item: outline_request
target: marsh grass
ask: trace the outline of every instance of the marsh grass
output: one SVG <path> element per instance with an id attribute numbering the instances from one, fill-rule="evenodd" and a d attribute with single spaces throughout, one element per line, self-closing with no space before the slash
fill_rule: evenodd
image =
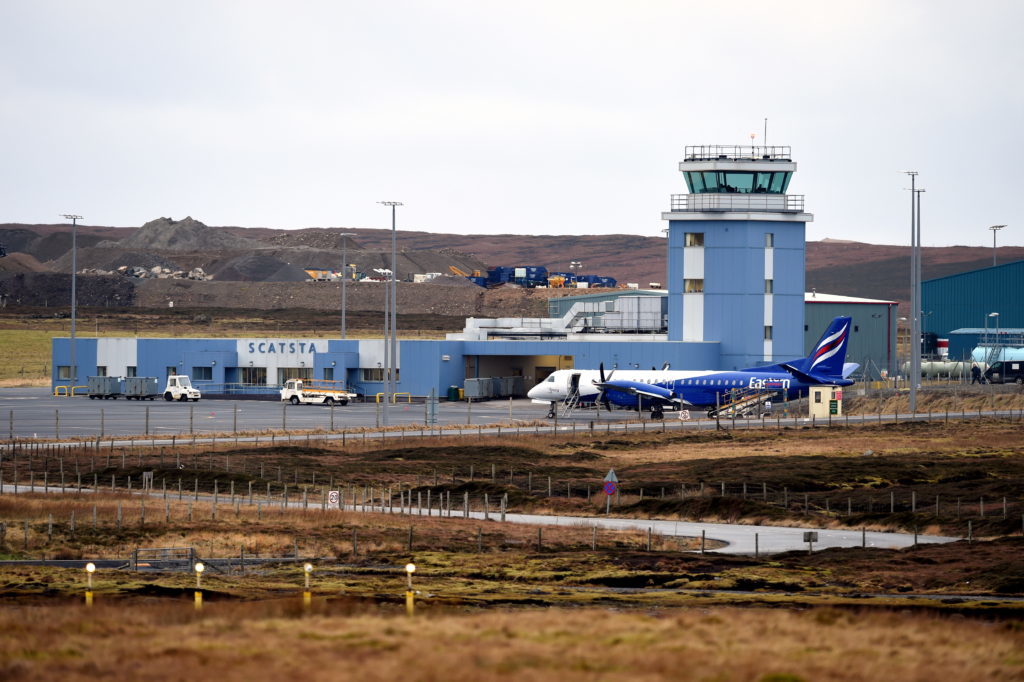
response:
<path id="1" fill-rule="evenodd" d="M 77 605 L 0 609 L 0 677 L 8 680 L 181 679 L 279 679 L 444 680 L 475 682 L 482 680 L 596 680 L 629 678 L 643 680 L 961 680 L 1016 679 L 1024 662 L 1024 634 L 1019 627 L 903 612 L 865 613 L 822 608 L 804 612 L 726 608 L 629 611 L 593 609 L 555 609 L 454 613 L 424 605 L 414 620 L 399 615 L 400 606 L 367 612 L 357 604 L 340 600 L 302 612 L 295 598 L 256 603 L 213 602 L 197 614 L 187 602 L 125 605 L 101 603 L 88 611 Z"/>

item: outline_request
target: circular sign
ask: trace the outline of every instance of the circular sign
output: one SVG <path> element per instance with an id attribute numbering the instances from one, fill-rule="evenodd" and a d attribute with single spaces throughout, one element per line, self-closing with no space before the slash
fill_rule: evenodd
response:
<path id="1" fill-rule="evenodd" d="M 605 494 L 610 496 L 615 494 L 617 489 L 616 483 L 611 481 L 604 482 L 604 490 Z"/>
<path id="2" fill-rule="evenodd" d="M 339 503 L 340 499 L 339 491 L 330 491 L 329 493 L 328 500 L 329 504 L 336 505 Z"/>

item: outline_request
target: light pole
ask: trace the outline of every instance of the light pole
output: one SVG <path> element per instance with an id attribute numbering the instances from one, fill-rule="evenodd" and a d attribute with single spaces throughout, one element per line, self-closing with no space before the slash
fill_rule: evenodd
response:
<path id="1" fill-rule="evenodd" d="M 341 299 L 341 340 L 347 339 L 346 319 L 347 303 L 347 293 L 346 288 L 348 276 L 347 251 L 348 239 L 353 234 L 344 232 L 340 234 L 342 242 Z"/>
<path id="2" fill-rule="evenodd" d="M 918 297 L 918 259 L 919 255 L 917 241 L 919 230 L 917 213 L 918 209 L 918 196 L 916 188 L 916 178 L 918 171 L 901 171 L 910 176 L 911 180 L 911 272 L 910 331 L 909 404 L 911 412 L 916 412 L 917 387 L 919 379 L 917 372 L 917 360 L 920 350 L 918 327 L 920 304 Z"/>
<path id="3" fill-rule="evenodd" d="M 72 220 L 73 225 L 72 234 L 72 263 L 71 294 L 71 316 L 70 339 L 70 374 L 69 393 L 77 383 L 76 344 L 76 323 L 77 315 L 76 284 L 77 262 L 77 220 L 82 219 L 82 216 L 73 214 L 61 214 L 66 219 Z"/>
<path id="4" fill-rule="evenodd" d="M 389 329 L 390 319 L 389 314 L 390 300 L 389 289 L 392 273 L 390 269 L 382 268 L 375 268 L 374 271 L 383 279 L 384 287 L 384 313 L 383 336 L 383 374 L 382 379 L 384 387 L 383 426 L 389 425 L 388 416 L 388 395 L 390 391 L 390 384 L 389 379 L 391 363 L 390 364 L 389 343 Z"/>
<path id="5" fill-rule="evenodd" d="M 993 225 L 988 228 L 992 231 L 993 237 L 993 267 L 997 266 L 996 236 L 998 231 L 1006 227 L 1006 225 Z"/>
<path id="6" fill-rule="evenodd" d="M 386 386 L 388 395 L 385 396 L 384 424 L 388 425 L 387 399 L 394 393 L 396 388 L 398 364 L 397 357 L 397 266 L 396 243 L 396 207 L 404 205 L 399 201 L 381 201 L 380 204 L 391 207 L 392 219 L 391 246 L 391 279 L 390 302 L 390 364 L 388 370 Z M 386 336 L 385 343 L 389 341 Z"/>
<path id="7" fill-rule="evenodd" d="M 1000 314 L 997 312 L 993 312 L 988 315 L 988 317 L 994 318 L 995 326 L 995 340 L 990 342 L 990 363 L 996 361 L 1000 360 L 1001 349 L 999 345 L 999 320 Z"/>

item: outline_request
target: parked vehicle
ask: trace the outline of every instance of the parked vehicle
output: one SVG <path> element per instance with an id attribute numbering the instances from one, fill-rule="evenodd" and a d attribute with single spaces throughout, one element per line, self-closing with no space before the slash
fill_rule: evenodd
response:
<path id="1" fill-rule="evenodd" d="M 160 395 L 160 389 L 157 377 L 126 377 L 124 380 L 124 394 L 126 399 L 147 400 L 153 400 Z"/>
<path id="2" fill-rule="evenodd" d="M 289 379 L 280 391 L 281 401 L 287 401 L 294 405 L 303 404 L 317 404 L 332 405 L 336 403 L 344 406 L 357 396 L 348 392 L 341 381 L 302 379 Z"/>
<path id="3" fill-rule="evenodd" d="M 122 384 L 119 377 L 109 376 L 92 376 L 87 378 L 88 395 L 90 399 L 117 399 L 122 393 Z"/>
<path id="4" fill-rule="evenodd" d="M 1000 384 L 1007 383 L 1011 383 L 1024 384 L 1024 361 L 997 361 L 992 364 L 984 373 L 983 377 L 987 382 Z"/>
<path id="5" fill-rule="evenodd" d="M 201 397 L 201 392 L 191 386 L 190 378 L 186 375 L 172 375 L 168 377 L 166 386 L 163 393 L 165 400 L 169 401 L 176 400 L 184 402 L 189 400 L 198 401 Z"/>

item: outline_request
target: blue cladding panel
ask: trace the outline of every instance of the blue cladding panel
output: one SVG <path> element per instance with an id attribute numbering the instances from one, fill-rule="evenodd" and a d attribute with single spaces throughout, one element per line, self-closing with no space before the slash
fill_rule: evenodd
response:
<path id="1" fill-rule="evenodd" d="M 946 337 L 954 329 L 984 327 L 987 315 L 992 312 L 999 312 L 999 323 L 1001 328 L 1011 328 L 1024 327 L 1024 260 L 999 266 L 926 281 L 922 283 L 922 310 L 926 312 L 921 323 L 923 331 L 936 333 L 941 337 Z"/>
<path id="2" fill-rule="evenodd" d="M 76 363 L 78 367 L 77 378 L 77 385 L 85 385 L 87 377 L 95 375 L 96 369 L 97 348 L 96 339 L 77 338 L 75 346 L 76 358 Z M 70 380 L 58 380 L 58 365 L 70 366 L 70 338 L 54 338 L 52 342 L 51 388 L 58 386 L 67 386 L 71 384 Z"/>
<path id="3" fill-rule="evenodd" d="M 685 232 L 704 232 L 704 340 L 722 342 L 720 369 L 736 369 L 763 364 L 764 318 L 765 241 L 767 232 L 774 234 L 773 356 L 779 359 L 801 357 L 803 349 L 803 307 L 805 256 L 805 225 L 801 222 L 699 220 L 695 221 L 669 221 L 669 339 L 682 339 L 682 282 L 687 276 L 683 268 L 683 241 Z"/>

